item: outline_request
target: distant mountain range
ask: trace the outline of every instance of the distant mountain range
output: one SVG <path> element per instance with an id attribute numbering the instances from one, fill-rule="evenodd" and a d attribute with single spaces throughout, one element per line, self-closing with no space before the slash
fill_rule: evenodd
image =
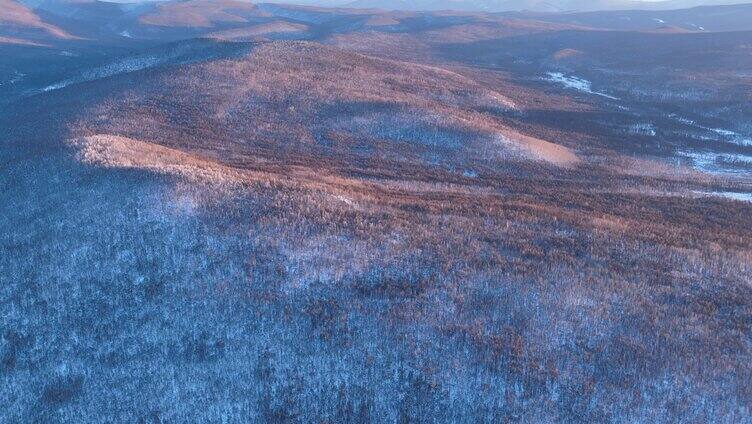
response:
<path id="1" fill-rule="evenodd" d="M 744 2 L 729 0 L 671 0 L 654 2 L 633 0 L 355 0 L 343 4 L 348 7 L 361 8 L 376 8 L 392 10 L 441 10 L 445 9 L 475 11 L 501 12 L 516 11 L 551 12 L 586 12 L 606 10 L 668 10 L 711 5 L 739 4 Z"/>
<path id="2" fill-rule="evenodd" d="M 741 4 L 749 2 L 741 0 L 669 0 L 655 1 L 633 0 L 275 0 L 255 2 L 241 0 L 237 3 L 283 3 L 332 7 L 343 7 L 373 9 L 417 11 L 423 10 L 427 11 L 446 10 L 499 12 L 520 11 L 545 12 L 579 12 L 625 10 L 667 10 L 716 5 Z M 60 5 L 95 3 L 114 3 L 137 4 L 162 2 L 164 0 L 111 0 L 107 1 L 91 0 L 3 0 L 4 3 L 20 3 L 34 9 L 38 8 L 52 10 L 59 9 Z"/>
<path id="3" fill-rule="evenodd" d="M 358 8 L 376 8 L 390 10 L 455 10 L 496 12 L 519 11 L 550 12 L 621 10 L 666 10 L 686 8 L 707 5 L 720 5 L 744 3 L 743 1 L 725 0 L 675 0 L 655 1 L 623 0 L 353 0 L 293 0 L 288 3 L 293 3 L 326 6 L 340 6 Z"/>
<path id="4" fill-rule="evenodd" d="M 681 4 L 696 5 L 701 0 L 672 0 L 661 2 L 646 2 L 627 0 L 416 0 L 317 0 L 321 3 L 347 6 L 352 9 L 340 9 L 341 16 L 333 18 L 328 8 L 262 3 L 257 4 L 241 0 L 144 1 L 132 3 L 92 0 L 0 0 L 0 44 L 31 45 L 55 45 L 74 38 L 145 39 L 177 39 L 206 35 L 222 38 L 253 40 L 298 36 L 303 33 L 308 37 L 333 31 L 361 27 L 381 26 L 416 30 L 402 21 L 406 14 L 416 14 L 415 10 L 456 10 L 460 13 L 504 13 L 504 17 L 515 17 L 575 26 L 619 30 L 676 32 L 741 31 L 752 29 L 752 3 L 732 6 L 708 6 L 677 9 Z M 619 12 L 601 9 L 624 9 Z M 391 12 L 383 9 L 406 10 Z M 644 10 L 635 10 L 638 5 Z"/>

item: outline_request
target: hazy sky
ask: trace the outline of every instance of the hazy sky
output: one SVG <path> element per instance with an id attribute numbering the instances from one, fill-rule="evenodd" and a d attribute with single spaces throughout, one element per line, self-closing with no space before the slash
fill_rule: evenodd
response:
<path id="1" fill-rule="evenodd" d="M 712 5 L 750 3 L 752 0 L 238 0 L 254 3 L 278 3 L 329 6 L 346 6 L 351 4 L 362 5 L 369 7 L 397 8 L 402 9 L 420 8 L 427 5 L 443 7 L 465 9 L 464 5 L 471 9 L 484 8 L 494 9 L 505 8 L 512 4 L 518 5 L 523 4 L 529 5 L 536 4 L 540 6 L 547 5 L 559 8 L 561 10 L 577 10 L 628 9 L 642 8 L 639 4 L 646 4 L 645 9 L 675 9 L 705 5 Z M 152 2 L 167 1 L 165 0 L 104 0 L 106 1 L 124 3 Z M 27 3 L 34 3 L 42 0 L 21 0 Z"/>
<path id="2" fill-rule="evenodd" d="M 587 4 L 597 7 L 610 3 L 614 4 L 635 3 L 664 3 L 668 5 L 674 5 L 690 7 L 701 5 L 710 5 L 729 4 L 750 3 L 752 0 L 591 0 L 530 0 L 530 2 L 541 3 L 546 3 L 558 5 L 577 4 L 587 8 Z M 509 0 L 370 0 L 369 3 L 374 4 L 388 4 L 403 3 L 407 5 L 426 3 L 430 1 L 438 3 L 449 3 L 458 4 L 463 3 L 476 5 L 482 3 L 499 5 L 505 3 L 522 3 L 521 1 Z M 260 3 L 266 2 L 275 3 L 310 4 L 331 5 L 347 4 L 355 2 L 355 0 L 256 0 L 253 2 Z"/>

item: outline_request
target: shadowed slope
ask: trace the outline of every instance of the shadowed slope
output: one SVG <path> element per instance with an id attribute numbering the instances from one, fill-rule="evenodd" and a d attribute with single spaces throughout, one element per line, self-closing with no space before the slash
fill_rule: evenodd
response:
<path id="1" fill-rule="evenodd" d="M 244 41 L 262 41 L 280 39 L 294 39 L 307 38 L 309 29 L 307 25 L 278 20 L 253 25 L 213 32 L 207 36 L 221 40 Z"/>

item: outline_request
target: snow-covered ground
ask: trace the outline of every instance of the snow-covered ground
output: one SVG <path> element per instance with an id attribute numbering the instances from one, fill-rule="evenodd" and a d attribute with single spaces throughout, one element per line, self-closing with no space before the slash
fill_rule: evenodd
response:
<path id="1" fill-rule="evenodd" d="M 702 131 L 709 133 L 710 137 L 699 137 L 704 140 L 714 140 L 726 142 L 742 146 L 752 146 L 752 137 L 744 135 L 732 130 L 702 125 L 693 120 L 674 114 L 668 114 L 669 117 L 678 122 L 695 128 Z M 718 138 L 719 135 L 722 138 Z"/>
<path id="2" fill-rule="evenodd" d="M 22 80 L 26 75 L 17 71 L 14 71 L 12 75 L 5 81 L 0 81 L 0 86 L 6 85 L 11 85 L 16 83 Z"/>
<path id="3" fill-rule="evenodd" d="M 702 171 L 717 174 L 747 174 L 752 175 L 752 155 L 745 153 L 716 152 L 716 148 L 725 144 L 732 144 L 745 147 L 752 146 L 752 138 L 733 130 L 700 124 L 698 121 L 675 114 L 668 114 L 669 118 L 690 128 L 679 133 L 703 142 L 705 146 L 702 150 L 697 149 L 677 151 L 678 156 L 689 159 L 693 167 Z"/>
<path id="4" fill-rule="evenodd" d="M 41 91 L 45 92 L 57 90 L 65 87 L 74 83 L 76 82 L 73 80 L 66 80 L 44 87 Z"/>
<path id="5" fill-rule="evenodd" d="M 654 125 L 650 123 L 637 123 L 629 126 L 629 134 L 640 135 L 651 136 L 651 137 L 656 135 L 656 129 Z"/>
<path id="6" fill-rule="evenodd" d="M 701 128 L 715 133 L 723 137 L 724 141 L 743 146 L 752 146 L 752 138 L 747 137 L 734 131 L 729 130 L 720 128 L 715 128 L 699 126 Z"/>
<path id="7" fill-rule="evenodd" d="M 59 81 L 27 94 L 33 94 L 61 89 L 73 84 L 87 82 L 122 74 L 144 70 L 169 63 L 184 64 L 204 60 L 213 57 L 216 53 L 209 49 L 198 48 L 191 44 L 186 44 L 163 52 L 146 55 L 147 54 L 122 59 L 105 65 L 87 70 L 65 80 Z M 241 54 L 248 51 L 249 47 L 239 43 L 237 50 L 232 54 Z"/>
<path id="8" fill-rule="evenodd" d="M 704 196 L 720 197 L 739 201 L 752 203 L 752 193 L 733 192 L 727 191 L 718 191 L 714 192 L 695 192 L 699 195 Z"/>
<path id="9" fill-rule="evenodd" d="M 696 125 L 695 121 L 678 115 L 672 113 L 672 114 L 667 115 L 671 118 L 677 121 L 678 122 L 688 125 Z"/>
<path id="10" fill-rule="evenodd" d="M 39 91 L 46 92 L 63 88 L 73 84 L 91 81 L 116 75 L 143 70 L 164 64 L 180 58 L 182 54 L 188 52 L 189 48 L 177 49 L 168 53 L 160 55 L 151 55 L 126 58 L 112 63 L 85 71 L 78 75 L 65 80 L 54 83 L 43 88 Z"/>
<path id="11" fill-rule="evenodd" d="M 560 84 L 567 88 L 568 88 L 591 94 L 600 96 L 614 100 L 618 100 L 618 98 L 602 92 L 594 91 L 592 88 L 592 83 L 585 79 L 573 76 L 567 76 L 559 72 L 547 72 L 546 76 L 544 80 Z"/>
<path id="12" fill-rule="evenodd" d="M 130 58 L 104 66 L 92 69 L 83 73 L 79 76 L 58 82 L 47 86 L 41 89 L 42 92 L 46 92 L 60 89 L 73 84 L 95 80 L 119 74 L 137 71 L 149 68 L 165 62 L 171 58 L 165 57 L 147 56 L 149 57 Z"/>
<path id="13" fill-rule="evenodd" d="M 750 174 L 752 169 L 752 156 L 743 154 L 723 153 L 718 153 L 710 151 L 687 151 L 678 151 L 678 155 L 690 160 L 693 167 L 699 170 L 711 173 L 720 174 Z"/>

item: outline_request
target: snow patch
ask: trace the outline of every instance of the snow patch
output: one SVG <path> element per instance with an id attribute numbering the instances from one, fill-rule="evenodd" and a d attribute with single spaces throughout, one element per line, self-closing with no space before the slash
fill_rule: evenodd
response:
<path id="1" fill-rule="evenodd" d="M 686 118 L 680 116 L 672 113 L 672 114 L 667 115 L 671 118 L 677 121 L 678 122 L 688 125 L 693 125 L 697 124 L 693 120 Z"/>
<path id="2" fill-rule="evenodd" d="M 723 129 L 717 128 L 705 128 L 709 130 L 717 133 L 724 136 L 735 136 L 736 134 L 735 132 Z"/>
<path id="3" fill-rule="evenodd" d="M 334 199 L 335 199 L 348 205 L 349 206 L 356 206 L 356 204 L 354 201 L 347 197 L 342 195 L 332 195 Z"/>
<path id="4" fill-rule="evenodd" d="M 741 154 L 692 151 L 679 151 L 678 155 L 687 158 L 692 162 L 692 166 L 697 169 L 706 172 L 716 174 L 748 174 L 752 165 L 752 156 Z"/>
<path id="5" fill-rule="evenodd" d="M 738 201 L 752 203 L 752 193 L 733 192 L 727 191 L 717 191 L 713 192 L 695 192 L 696 194 L 704 196 L 720 197 Z"/>
<path id="6" fill-rule="evenodd" d="M 41 91 L 46 92 L 55 90 L 63 88 L 73 83 L 73 81 L 68 80 L 47 86 L 41 89 Z"/>
<path id="7" fill-rule="evenodd" d="M 637 135 L 656 136 L 656 129 L 654 125 L 649 123 L 637 123 L 629 126 L 629 132 L 632 134 Z"/>
<path id="8" fill-rule="evenodd" d="M 752 146 L 752 138 L 731 130 L 720 128 L 704 126 L 699 124 L 693 120 L 685 118 L 675 114 L 669 114 L 668 117 L 683 124 L 694 127 L 719 136 L 724 137 L 722 141 L 741 146 Z M 714 140 L 718 141 L 718 138 L 700 136 L 696 138 L 703 140 Z"/>
<path id="9" fill-rule="evenodd" d="M 734 131 L 729 130 L 721 128 L 716 128 L 701 126 L 697 126 L 700 128 L 717 134 L 724 137 L 724 141 L 734 144 L 742 146 L 752 146 L 752 139 L 746 137 Z"/>
<path id="10" fill-rule="evenodd" d="M 594 91 L 592 88 L 592 83 L 585 79 L 573 76 L 566 76 L 562 73 L 558 72 L 547 72 L 547 76 L 544 80 L 560 84 L 567 88 L 576 90 L 590 94 L 596 95 L 614 100 L 618 100 L 618 98 L 602 92 Z"/>
<path id="11" fill-rule="evenodd" d="M 16 71 L 14 71 L 12 76 L 8 80 L 4 82 L 0 82 L 0 86 L 7 85 L 11 85 L 16 83 L 22 80 L 26 75 L 26 74 Z"/>

